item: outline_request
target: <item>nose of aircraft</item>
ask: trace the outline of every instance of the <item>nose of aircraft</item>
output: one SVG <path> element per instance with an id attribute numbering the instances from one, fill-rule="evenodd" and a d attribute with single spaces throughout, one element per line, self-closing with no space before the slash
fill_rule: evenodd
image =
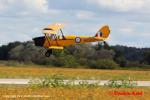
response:
<path id="1" fill-rule="evenodd" d="M 32 39 L 34 42 L 35 46 L 43 46 L 43 45 L 45 41 L 45 37 L 43 36 L 41 37 L 37 37 Z"/>

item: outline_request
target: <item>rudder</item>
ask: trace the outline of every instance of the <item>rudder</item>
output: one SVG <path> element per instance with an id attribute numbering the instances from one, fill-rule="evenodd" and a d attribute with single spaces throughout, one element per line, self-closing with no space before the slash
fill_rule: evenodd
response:
<path id="1" fill-rule="evenodd" d="M 110 34 L 110 30 L 108 25 L 105 26 L 104 26 L 96 33 L 95 37 L 97 37 L 108 38 L 109 34 Z"/>

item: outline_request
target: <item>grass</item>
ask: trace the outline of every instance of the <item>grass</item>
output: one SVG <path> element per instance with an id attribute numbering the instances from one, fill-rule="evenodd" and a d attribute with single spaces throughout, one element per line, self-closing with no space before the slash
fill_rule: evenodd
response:
<path id="1" fill-rule="evenodd" d="M 8 66 L 0 64 L 0 78 L 35 78 L 46 77 L 50 77 L 56 74 L 58 75 L 62 75 L 64 79 L 92 79 L 109 80 L 129 80 L 127 79 L 134 80 L 149 80 L 150 82 L 150 71 L 127 70 L 109 70 L 91 69 L 82 69 L 64 68 L 58 68 L 52 67 L 46 68 L 45 66 L 29 65 L 24 65 L 19 67 L 15 67 L 10 65 Z"/>
<path id="2" fill-rule="evenodd" d="M 0 99 L 8 99 L 8 98 L 12 100 L 12 96 L 14 100 L 44 100 L 42 99 L 47 100 L 100 100 L 98 99 L 107 100 L 127 100 L 126 98 L 128 98 L 128 100 L 147 100 L 150 98 L 150 88 L 136 88 L 132 89 L 122 88 L 116 89 L 118 88 L 108 88 L 104 87 L 94 88 L 36 88 L 36 89 L 21 87 L 23 88 L 9 88 L 3 87 L 5 88 L 0 88 Z M 131 96 L 123 95 L 113 95 L 114 92 L 130 92 L 128 93 L 136 92 L 140 92 L 143 94 L 139 95 L 129 95 Z"/>

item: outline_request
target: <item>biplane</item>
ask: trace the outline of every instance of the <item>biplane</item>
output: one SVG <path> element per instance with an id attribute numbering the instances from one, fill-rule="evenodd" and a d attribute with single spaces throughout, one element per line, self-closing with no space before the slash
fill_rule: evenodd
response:
<path id="1" fill-rule="evenodd" d="M 110 30 L 108 25 L 103 26 L 102 28 L 97 31 L 99 32 L 96 32 L 95 36 L 90 37 L 86 36 L 82 36 L 68 35 L 64 35 L 63 31 L 62 30 L 63 27 L 64 29 L 64 25 L 56 23 L 57 24 L 51 24 L 47 26 L 47 27 L 43 29 L 44 36 L 33 38 L 33 39 L 35 46 L 41 46 L 46 48 L 48 50 L 45 52 L 45 56 L 48 57 L 52 54 L 52 50 L 55 49 L 62 49 L 60 50 L 64 49 L 65 46 L 67 46 L 75 44 L 87 43 L 90 42 L 103 41 L 108 38 L 109 34 L 110 34 Z"/>

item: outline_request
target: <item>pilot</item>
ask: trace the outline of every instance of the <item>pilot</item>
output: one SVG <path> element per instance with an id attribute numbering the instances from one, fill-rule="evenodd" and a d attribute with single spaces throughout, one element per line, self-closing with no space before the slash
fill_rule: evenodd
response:
<path id="1" fill-rule="evenodd" d="M 50 38 L 53 40 L 55 40 L 55 35 L 53 34 L 51 34 Z"/>

